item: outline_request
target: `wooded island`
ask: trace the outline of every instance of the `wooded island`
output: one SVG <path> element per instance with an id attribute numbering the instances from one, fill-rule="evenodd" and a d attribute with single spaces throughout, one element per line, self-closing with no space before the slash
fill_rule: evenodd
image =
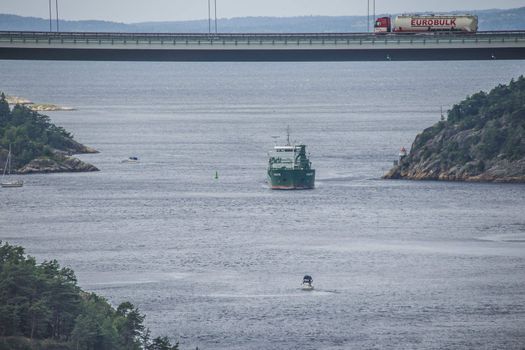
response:
<path id="1" fill-rule="evenodd" d="M 513 80 L 507 85 L 499 85 L 488 93 L 481 91 L 454 105 L 448 112 L 448 117 L 417 135 L 413 143 L 409 154 L 401 157 L 399 161 L 383 178 L 391 179 L 438 180 L 491 182 L 525 182 L 525 78 L 521 75 L 517 80 Z"/>

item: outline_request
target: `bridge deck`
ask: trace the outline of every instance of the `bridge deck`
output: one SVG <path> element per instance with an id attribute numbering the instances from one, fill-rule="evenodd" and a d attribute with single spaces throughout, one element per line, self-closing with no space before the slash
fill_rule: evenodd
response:
<path id="1" fill-rule="evenodd" d="M 182 33 L 109 33 L 85 32 L 0 32 L 0 59 L 114 60 L 179 61 L 334 61 L 351 60 L 436 60 L 459 59 L 525 59 L 525 31 L 508 31 L 506 32 L 481 32 L 474 34 L 445 33 L 435 34 L 398 34 L 376 35 L 368 33 L 290 33 L 278 34 L 252 33 L 204 34 Z"/>

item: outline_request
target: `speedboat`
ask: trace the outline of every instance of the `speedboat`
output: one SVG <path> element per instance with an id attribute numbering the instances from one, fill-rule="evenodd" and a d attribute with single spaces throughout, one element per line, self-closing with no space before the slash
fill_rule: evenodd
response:
<path id="1" fill-rule="evenodd" d="M 134 156 L 132 156 L 127 159 L 123 160 L 122 163 L 138 163 L 138 157 Z"/>
<path id="2" fill-rule="evenodd" d="M 303 281 L 301 285 L 301 289 L 303 290 L 310 291 L 314 289 L 313 284 L 313 279 L 310 275 L 306 275 L 303 277 Z"/>

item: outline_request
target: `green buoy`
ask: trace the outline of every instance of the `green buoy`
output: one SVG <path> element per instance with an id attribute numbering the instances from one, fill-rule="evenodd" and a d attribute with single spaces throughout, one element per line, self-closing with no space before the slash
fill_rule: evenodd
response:
<path id="1" fill-rule="evenodd" d="M 218 179 L 219 178 L 218 175 L 218 171 L 215 172 L 215 177 L 213 178 Z"/>

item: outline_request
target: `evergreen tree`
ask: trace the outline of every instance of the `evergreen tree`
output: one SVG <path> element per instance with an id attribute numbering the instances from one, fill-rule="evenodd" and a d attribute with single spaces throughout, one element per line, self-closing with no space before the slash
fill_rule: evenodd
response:
<path id="1" fill-rule="evenodd" d="M 165 337 L 159 337 L 155 338 L 152 342 L 146 349 L 149 350 L 178 350 L 178 343 L 174 345 L 171 344 L 168 338 L 164 336 Z"/>
<path id="2" fill-rule="evenodd" d="M 121 338 L 121 344 L 127 349 L 140 349 L 140 338 L 145 328 L 143 324 L 144 317 L 134 305 L 129 302 L 123 302 L 117 308 L 117 319 L 116 326 Z"/>
<path id="3" fill-rule="evenodd" d="M 178 344 L 172 346 L 167 337 L 160 337 L 150 340 L 150 331 L 144 325 L 144 317 L 131 302 L 121 303 L 116 310 L 104 299 L 93 293 L 83 292 L 77 285 L 77 281 L 73 270 L 60 266 L 56 260 L 46 261 L 37 265 L 34 258 L 25 255 L 22 247 L 13 246 L 0 242 L 0 337 L 21 336 L 35 341 L 39 339 L 55 339 L 55 349 L 98 350 L 178 350 Z M 19 348 L 17 344 L 6 348 Z"/>
<path id="4" fill-rule="evenodd" d="M 0 130 L 9 122 L 10 112 L 10 110 L 8 102 L 7 102 L 5 94 L 3 92 L 1 93 L 0 94 Z"/>

